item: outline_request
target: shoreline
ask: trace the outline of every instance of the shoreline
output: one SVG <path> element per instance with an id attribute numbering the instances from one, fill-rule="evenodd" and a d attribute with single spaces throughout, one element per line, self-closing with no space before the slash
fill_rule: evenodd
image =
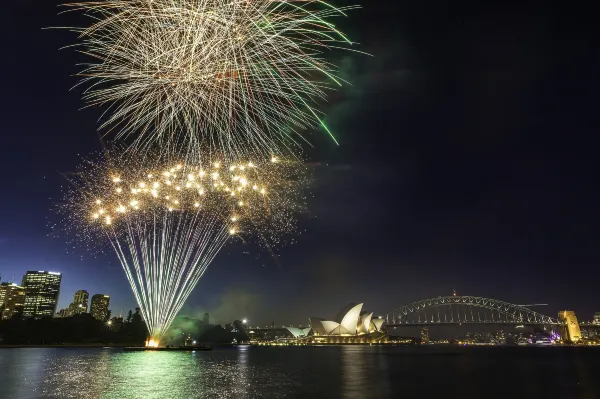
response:
<path id="1" fill-rule="evenodd" d="M 30 344 L 32 345 L 24 344 L 5 344 L 7 345 L 0 344 L 0 349 L 5 349 L 28 348 L 90 348 L 122 348 L 132 346 L 131 344 L 80 344 L 74 343 L 72 344 L 52 344 L 48 345 Z"/>
<path id="2" fill-rule="evenodd" d="M 391 347 L 429 347 L 427 348 L 438 347 L 467 348 L 498 348 L 496 349 L 525 348 L 600 348 L 598 345 L 561 345 L 543 346 L 529 345 L 525 346 L 509 345 L 465 345 L 445 344 L 423 345 L 389 344 L 318 344 L 296 345 L 259 345 L 245 344 L 241 345 L 221 344 L 212 344 L 211 348 L 222 348 L 240 346 L 244 346 L 260 348 L 316 347 L 331 347 L 354 346 Z M 6 344 L 7 345 L 0 344 L 0 349 L 48 348 L 77 349 L 89 348 L 104 349 L 120 349 L 136 347 L 143 347 L 143 346 L 132 344 L 107 344 L 93 343 L 87 344 L 73 343 L 67 344 L 37 345 L 16 344 L 12 345 Z"/>

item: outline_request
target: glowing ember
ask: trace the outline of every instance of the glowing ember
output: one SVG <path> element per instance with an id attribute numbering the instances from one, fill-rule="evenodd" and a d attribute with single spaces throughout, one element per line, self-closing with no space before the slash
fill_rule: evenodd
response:
<path id="1" fill-rule="evenodd" d="M 150 347 L 155 348 L 159 346 L 159 340 L 155 340 L 155 339 L 151 337 L 145 342 L 145 346 L 148 347 Z"/>
<path id="2" fill-rule="evenodd" d="M 296 232 L 295 214 L 304 210 L 305 197 L 304 189 L 308 184 L 303 164 L 283 158 L 275 164 L 264 158 L 234 162 L 210 160 L 186 162 L 161 154 L 148 154 L 144 157 L 107 156 L 96 161 L 85 161 L 70 178 L 64 201 L 57 206 L 64 218 L 59 224 L 61 231 L 70 230 L 75 233 L 75 238 L 88 248 L 113 249 L 123 268 L 148 329 L 148 335 L 158 342 L 162 337 L 211 262 L 227 242 L 250 241 L 262 244 L 271 252 L 292 233 Z"/>

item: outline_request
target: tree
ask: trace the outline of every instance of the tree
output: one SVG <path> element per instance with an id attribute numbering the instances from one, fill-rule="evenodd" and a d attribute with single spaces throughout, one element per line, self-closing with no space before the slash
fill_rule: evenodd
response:
<path id="1" fill-rule="evenodd" d="M 142 316 L 140 312 L 140 308 L 136 308 L 134 313 L 132 314 L 131 319 L 130 325 L 129 331 L 130 329 L 130 335 L 138 339 L 145 339 L 148 335 L 148 331 L 145 323 L 142 318 Z"/>
<path id="2" fill-rule="evenodd" d="M 129 310 L 126 320 L 127 323 L 131 323 L 132 321 L 132 310 Z"/>
<path id="3" fill-rule="evenodd" d="M 105 322 L 109 321 L 111 317 L 112 313 L 112 311 L 110 310 L 108 310 L 107 314 L 104 321 Z"/>
<path id="4" fill-rule="evenodd" d="M 132 317 L 131 320 L 131 322 L 135 325 L 139 325 L 141 322 L 142 324 L 142 318 L 140 312 L 140 308 L 135 308 L 135 312 Z"/>

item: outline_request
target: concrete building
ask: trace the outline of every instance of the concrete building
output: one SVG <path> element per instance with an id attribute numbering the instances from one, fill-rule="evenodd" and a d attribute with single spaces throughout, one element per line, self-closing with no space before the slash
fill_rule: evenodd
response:
<path id="1" fill-rule="evenodd" d="M 25 290 L 26 295 L 23 313 L 23 317 L 32 317 L 36 318 L 47 317 L 51 317 L 55 314 L 60 292 L 60 287 L 62 275 L 60 273 L 44 271 L 28 271 L 22 281 L 22 286 Z"/>
<path id="2" fill-rule="evenodd" d="M 564 341 L 569 341 L 573 343 L 577 343 L 581 338 L 581 333 L 579 324 L 576 316 L 574 311 L 565 310 L 559 312 L 558 317 L 559 322 L 566 324 L 562 332 L 562 337 Z"/>
<path id="3" fill-rule="evenodd" d="M 385 320 L 378 318 L 373 318 L 373 314 L 362 310 L 363 304 L 351 303 L 340 310 L 334 320 L 328 320 L 321 318 L 313 317 L 309 319 L 310 323 L 310 329 L 287 328 L 297 338 L 302 338 L 305 342 L 316 343 L 342 344 L 351 343 L 374 343 L 387 341 L 387 334 L 382 327 Z"/>
<path id="4" fill-rule="evenodd" d="M 83 305 L 77 307 L 84 310 L 80 313 L 87 313 L 88 305 L 89 294 L 87 291 L 83 290 L 78 290 L 75 294 L 73 303 L 74 303 L 78 305 Z"/>
<path id="5" fill-rule="evenodd" d="M 84 290 L 79 290 L 75 293 L 73 302 L 69 306 L 66 312 L 66 316 L 69 317 L 75 316 L 75 315 L 87 313 L 89 293 Z"/>
<path id="6" fill-rule="evenodd" d="M 25 301 L 25 289 L 22 287 L 15 284 L 7 283 L 2 283 L 0 286 L 0 319 L 6 320 L 11 318 L 16 315 L 22 315 Z"/>
<path id="7" fill-rule="evenodd" d="M 109 307 L 110 297 L 107 295 L 99 294 L 95 294 L 92 298 L 90 308 L 90 314 L 96 319 L 102 321 L 108 321 L 109 315 Z"/>
<path id="8" fill-rule="evenodd" d="M 0 306 L 1 308 L 4 304 L 5 298 L 7 291 L 8 287 L 12 285 L 13 284 L 9 283 L 5 282 L 6 283 L 0 283 Z"/>

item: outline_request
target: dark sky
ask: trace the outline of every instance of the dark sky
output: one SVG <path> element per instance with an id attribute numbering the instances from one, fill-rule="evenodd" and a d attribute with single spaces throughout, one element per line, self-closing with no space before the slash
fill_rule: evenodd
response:
<path id="1" fill-rule="evenodd" d="M 338 56 L 344 75 L 354 84 L 331 96 L 327 121 L 342 144 L 338 147 L 324 139 L 315 139 L 318 150 L 310 152 L 313 159 L 324 164 L 315 171 L 315 197 L 310 204 L 311 218 L 302 218 L 303 234 L 296 245 L 283 249 L 277 262 L 259 249 L 233 245 L 224 249 L 192 294 L 184 311 L 191 315 L 207 310 L 222 320 L 246 316 L 256 323 L 302 323 L 310 316 L 332 317 L 346 302 L 357 301 L 379 314 L 411 301 L 451 293 L 489 297 L 516 303 L 549 303 L 541 312 L 554 316 L 559 308 L 573 308 L 584 320 L 600 309 L 598 286 L 600 258 L 598 161 L 597 146 L 600 62 L 592 15 L 573 8 L 555 9 L 541 2 L 515 6 L 492 2 L 390 1 L 368 1 L 340 25 L 373 57 L 349 54 Z M 41 29 L 75 22 L 71 16 L 57 16 L 56 0 L 22 0 L 3 3 L 0 39 L 2 43 L 0 151 L 0 270 L 3 280 L 20 279 L 25 270 L 52 270 L 64 273 L 60 307 L 67 306 L 77 288 L 111 295 L 113 314 L 136 306 L 115 256 L 94 257 L 66 254 L 67 244 L 48 235 L 47 219 L 65 181 L 59 173 L 73 170 L 82 156 L 101 149 L 96 131 L 100 109 L 81 110 L 80 91 L 72 90 L 78 55 L 58 48 L 73 42 L 71 33 Z"/>

